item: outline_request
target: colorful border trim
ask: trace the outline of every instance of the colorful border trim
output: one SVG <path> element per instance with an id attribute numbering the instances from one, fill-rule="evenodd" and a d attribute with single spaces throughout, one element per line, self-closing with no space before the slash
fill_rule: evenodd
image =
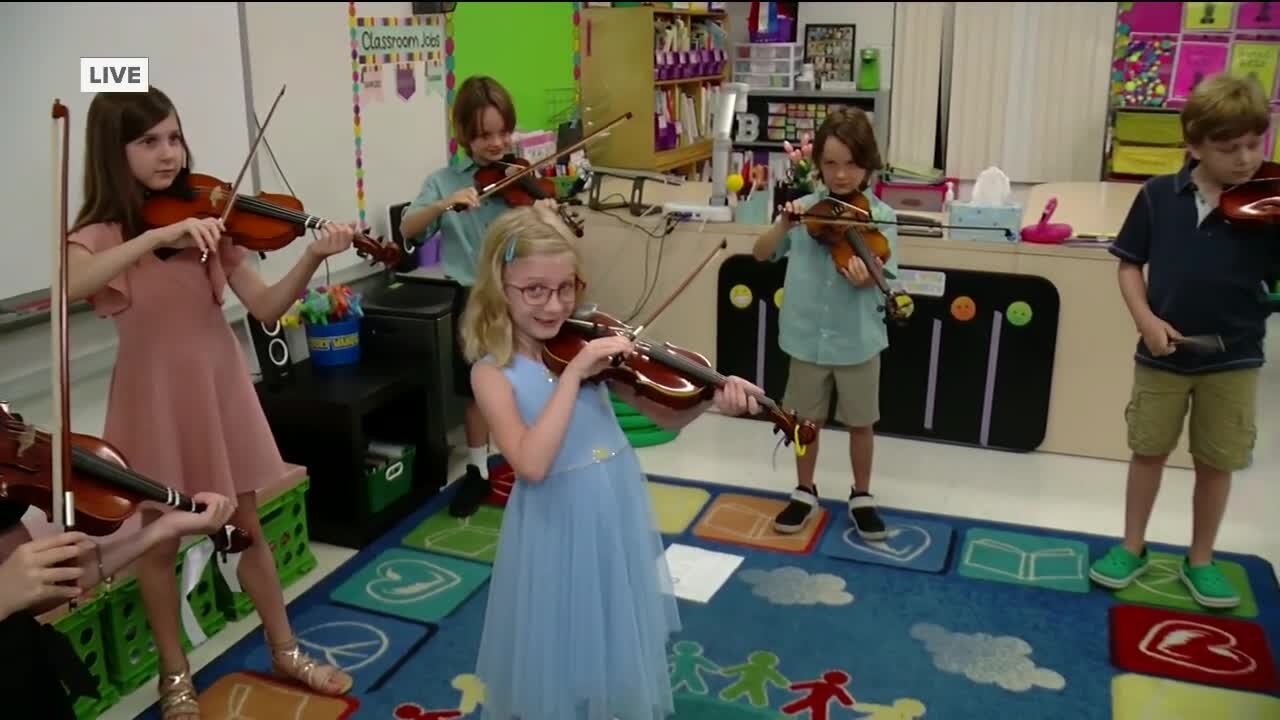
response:
<path id="1" fill-rule="evenodd" d="M 361 227 L 368 227 L 366 220 L 366 210 L 363 181 L 364 177 L 360 107 L 360 69 L 361 63 L 357 48 L 357 28 L 359 22 L 357 18 L 356 3 L 352 0 L 348 5 L 348 21 L 350 36 L 350 47 L 352 74 L 354 156 L 355 166 L 355 185 L 359 223 Z"/>
<path id="2" fill-rule="evenodd" d="M 446 115 L 445 120 L 447 139 L 448 162 L 453 165 L 458 149 L 452 125 L 452 107 L 455 96 L 455 76 L 454 71 L 455 65 L 454 52 L 455 48 L 454 37 L 454 27 L 453 12 L 445 15 L 445 57 Z"/>

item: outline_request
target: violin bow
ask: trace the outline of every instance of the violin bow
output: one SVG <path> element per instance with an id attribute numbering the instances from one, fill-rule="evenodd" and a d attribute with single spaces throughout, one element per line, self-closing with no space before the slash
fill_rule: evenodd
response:
<path id="1" fill-rule="evenodd" d="M 559 158 L 572 153 L 585 146 L 590 142 L 604 135 L 614 126 L 631 119 L 633 115 L 630 111 L 619 117 L 567 147 L 553 154 L 532 163 L 527 167 L 483 188 L 479 195 L 480 200 L 499 192 L 504 188 Z"/>
<path id="2" fill-rule="evenodd" d="M 257 136 L 238 173 L 229 193 L 228 199 L 223 209 L 220 219 L 224 224 L 235 206 L 238 195 L 238 190 L 248 169 L 256 154 L 258 148 L 262 142 L 268 125 L 285 92 L 286 86 L 283 84 L 273 103 L 267 117 L 266 122 L 259 124 Z M 202 253 L 201 262 L 207 261 L 208 254 L 207 250 Z M 216 203 L 217 197 L 210 197 L 211 201 Z"/>
<path id="3" fill-rule="evenodd" d="M 646 320 L 635 327 L 630 334 L 633 341 L 639 337 L 644 328 L 653 323 L 658 317 L 688 286 L 705 268 L 714 257 L 727 248 L 727 238 L 722 238 L 721 242 L 715 246 L 712 250 L 701 262 L 682 282 L 649 316 Z"/>
<path id="4" fill-rule="evenodd" d="M 58 207 L 58 233 L 54 245 L 53 278 L 50 291 L 53 326 L 51 334 L 52 350 L 51 358 L 54 436 L 51 449 L 53 465 L 51 469 L 52 523 L 63 533 L 75 525 L 74 496 L 66 489 L 71 473 L 68 337 L 68 272 L 67 268 L 68 242 L 68 195 L 70 110 L 55 98 L 51 113 L 54 124 L 54 157 L 61 159 L 53 164 L 59 169 L 55 179 Z M 58 120 L 62 121 L 60 144 L 58 134 Z"/>
<path id="5" fill-rule="evenodd" d="M 934 225 L 926 222 L 895 220 L 875 220 L 869 213 L 858 207 L 834 197 L 827 197 L 833 202 L 846 208 L 851 211 L 855 211 L 866 219 L 854 220 L 841 218 L 816 216 L 805 213 L 800 213 L 797 218 L 803 221 L 821 224 L 864 226 L 869 225 L 889 225 L 909 227 L 971 230 L 993 232 L 1002 232 L 1007 240 L 1013 240 L 1013 232 L 1007 228 L 941 224 Z"/>

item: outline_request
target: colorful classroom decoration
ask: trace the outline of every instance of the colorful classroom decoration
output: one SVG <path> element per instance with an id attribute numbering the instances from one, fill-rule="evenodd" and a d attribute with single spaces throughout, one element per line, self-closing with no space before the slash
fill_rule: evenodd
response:
<path id="1" fill-rule="evenodd" d="M 1274 104 L 1280 105 L 1280 87 L 1276 77 L 1280 62 L 1280 7 L 1268 2 L 1222 3 L 1168 2 L 1121 2 L 1119 8 L 1112 70 L 1111 99 L 1114 106 L 1128 108 L 1181 108 L 1198 82 L 1205 78 L 1222 72 L 1255 77 Z"/>

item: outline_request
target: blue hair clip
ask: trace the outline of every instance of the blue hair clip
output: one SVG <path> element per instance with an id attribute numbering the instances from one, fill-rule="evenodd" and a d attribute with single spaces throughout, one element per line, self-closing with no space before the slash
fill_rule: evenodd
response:
<path id="1" fill-rule="evenodd" d="M 505 257 L 504 261 L 508 264 L 512 262 L 514 258 L 517 241 L 517 239 L 514 235 L 509 241 L 505 253 Z"/>

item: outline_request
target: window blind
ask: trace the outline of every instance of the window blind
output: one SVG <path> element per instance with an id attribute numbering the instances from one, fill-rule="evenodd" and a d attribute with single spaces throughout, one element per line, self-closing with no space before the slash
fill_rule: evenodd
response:
<path id="1" fill-rule="evenodd" d="M 954 3 L 954 30 L 947 135 L 946 170 L 950 176 L 971 179 L 988 166 L 999 166 L 1013 182 L 1089 181 L 1100 179 L 1107 120 L 1107 106 L 1117 6 L 1115 2 L 1009 3 Z"/>
<path id="2" fill-rule="evenodd" d="M 894 34 L 894 53 L 888 158 L 892 164 L 914 166 L 933 167 L 937 132 L 940 81 L 942 64 L 943 32 L 948 3 L 942 2 L 897 3 Z"/>

